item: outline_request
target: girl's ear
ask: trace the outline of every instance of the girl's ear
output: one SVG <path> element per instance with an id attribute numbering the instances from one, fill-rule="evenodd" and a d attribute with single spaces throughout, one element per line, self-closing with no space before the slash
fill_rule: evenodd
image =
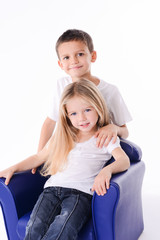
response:
<path id="1" fill-rule="evenodd" d="M 58 64 L 63 71 L 63 65 L 61 61 L 59 60 L 58 59 Z"/>
<path id="2" fill-rule="evenodd" d="M 96 51 L 93 51 L 91 57 L 91 62 L 95 62 L 97 58 L 97 54 Z"/>

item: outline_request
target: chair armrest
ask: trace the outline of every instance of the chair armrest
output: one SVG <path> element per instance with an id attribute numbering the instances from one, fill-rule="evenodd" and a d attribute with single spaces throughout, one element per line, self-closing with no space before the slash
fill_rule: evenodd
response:
<path id="1" fill-rule="evenodd" d="M 32 210 L 32 209 L 35 204 L 40 193 L 42 192 L 44 184 L 46 180 L 46 178 L 42 177 L 37 170 L 36 174 L 33 174 L 29 171 L 25 171 L 27 172 L 15 173 L 7 187 L 4 183 L 4 179 L 2 177 L 0 180 L 0 201 L 2 208 L 3 211 L 4 207 L 6 210 L 11 203 L 12 201 L 12 209 L 14 205 L 15 212 L 17 212 L 17 215 L 18 219 L 26 213 Z M 9 196 L 9 203 L 7 200 Z M 7 205 L 7 207 L 5 208 L 5 205 Z M 8 214 L 10 213 L 7 210 Z"/>
<path id="2" fill-rule="evenodd" d="M 9 240 L 19 240 L 19 238 L 16 231 L 18 220 L 18 219 L 26 213 L 32 210 L 33 207 L 37 199 L 43 188 L 44 182 L 47 180 L 41 176 L 38 172 L 34 175 L 29 171 L 25 172 L 19 173 L 18 174 L 14 174 L 8 186 L 3 182 L 5 182 L 5 178 L 0 178 L 0 203 L 2 210 L 3 215 L 4 217 L 4 221 L 6 228 L 7 235 Z"/>
<path id="3" fill-rule="evenodd" d="M 142 184 L 145 168 L 144 162 L 142 161 L 136 163 L 132 163 L 129 169 L 125 172 L 114 175 L 111 180 L 110 188 L 107 193 L 103 196 L 98 196 L 95 192 L 93 196 L 92 207 L 92 212 L 94 228 L 97 240 L 103 240 L 106 235 L 108 239 L 112 240 L 119 239 L 117 240 L 134 239 L 138 239 L 139 236 L 143 229 L 142 201 L 141 200 L 141 190 Z M 136 231 L 134 230 L 136 225 Z"/>

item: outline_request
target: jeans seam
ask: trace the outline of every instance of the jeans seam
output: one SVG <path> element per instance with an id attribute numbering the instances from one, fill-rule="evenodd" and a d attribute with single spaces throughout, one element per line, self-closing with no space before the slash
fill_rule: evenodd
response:
<path id="1" fill-rule="evenodd" d="M 54 210 L 51 215 L 49 219 L 51 219 L 57 209 L 60 204 L 59 202 L 58 202 L 55 208 L 54 209 Z M 47 231 L 44 236 L 43 235 L 42 240 L 46 238 L 48 236 Z"/>
<path id="2" fill-rule="evenodd" d="M 77 195 L 77 200 L 75 204 L 73 209 L 72 210 L 70 214 L 64 223 L 60 232 L 57 238 L 55 239 L 58 240 L 59 239 L 64 229 L 64 227 L 65 227 L 67 222 L 71 216 L 75 209 L 78 203 L 79 199 L 79 195 Z"/>
<path id="3" fill-rule="evenodd" d="M 32 238 L 30 238 L 33 225 L 34 221 L 35 223 L 37 213 L 39 209 L 41 203 L 44 197 L 44 193 L 43 195 L 40 201 L 39 200 L 39 205 L 37 206 L 37 210 L 35 215 L 34 213 L 34 218 L 32 222 L 32 225 L 29 232 L 28 233 L 29 240 L 30 239 Z"/>

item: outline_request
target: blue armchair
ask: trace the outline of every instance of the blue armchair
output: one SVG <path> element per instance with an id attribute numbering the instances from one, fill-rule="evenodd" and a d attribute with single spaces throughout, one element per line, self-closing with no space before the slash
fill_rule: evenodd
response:
<path id="1" fill-rule="evenodd" d="M 103 196 L 99 196 L 94 192 L 92 203 L 92 217 L 79 234 L 78 240 L 137 240 L 144 229 L 143 218 L 141 192 L 143 178 L 145 170 L 145 166 L 143 161 L 141 161 L 142 153 L 140 148 L 133 143 L 127 140 L 121 139 L 121 146 L 130 158 L 131 164 L 130 168 L 126 171 L 122 173 L 116 174 L 112 177 L 109 191 Z M 42 177 L 38 171 L 34 176 L 30 171 L 19 173 L 14 175 L 8 186 L 4 185 L 4 179 L 0 177 L 0 202 L 3 214 L 8 240 L 19 240 L 24 238 L 25 228 L 31 212 L 36 201 L 43 188 L 46 178 Z M 110 160 L 114 162 L 114 159 Z"/>

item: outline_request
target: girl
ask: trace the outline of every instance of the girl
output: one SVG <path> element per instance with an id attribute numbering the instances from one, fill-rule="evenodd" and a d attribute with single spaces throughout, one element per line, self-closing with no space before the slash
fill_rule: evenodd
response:
<path id="1" fill-rule="evenodd" d="M 100 195 L 104 195 L 109 187 L 111 176 L 115 173 L 127 170 L 129 166 L 129 159 L 120 146 L 118 136 L 114 145 L 111 141 L 107 147 L 100 148 L 96 147 L 96 143 L 95 132 L 100 128 L 109 124 L 108 114 L 104 100 L 97 88 L 91 81 L 83 79 L 68 85 L 65 89 L 62 96 L 60 104 L 58 125 L 55 133 L 42 151 L 11 167 L 1 172 L 0 177 L 6 177 L 5 183 L 8 184 L 12 176 L 16 172 L 23 171 L 37 167 L 44 163 L 42 170 L 42 174 L 46 176 L 50 175 L 50 178 L 46 181 L 43 192 L 40 196 L 34 208 L 27 226 L 25 240 L 30 239 L 37 240 L 41 239 L 50 240 L 58 239 L 62 240 L 71 239 L 77 239 L 78 233 L 91 216 L 91 203 L 93 191 Z M 115 162 L 103 168 L 104 164 L 113 156 L 115 158 Z"/>

